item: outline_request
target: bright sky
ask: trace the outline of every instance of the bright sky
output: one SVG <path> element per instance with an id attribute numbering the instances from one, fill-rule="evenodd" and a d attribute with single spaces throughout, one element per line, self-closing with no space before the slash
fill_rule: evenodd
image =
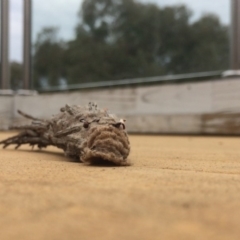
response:
<path id="1" fill-rule="evenodd" d="M 52 0 L 46 1 L 46 4 L 43 4 L 43 0 L 33 0 L 33 39 L 35 39 L 36 35 L 43 27 L 50 26 L 59 26 L 59 31 L 60 37 L 65 39 L 69 39 L 73 38 L 74 34 L 74 28 L 76 25 L 78 20 L 77 16 L 82 0 Z M 205 13 L 214 13 L 218 15 L 224 24 L 230 24 L 230 0 L 211 0 L 213 1 L 205 0 L 140 0 L 141 2 L 150 3 L 155 3 L 162 7 L 168 5 L 182 4 L 186 4 L 194 13 L 193 20 L 197 19 Z M 23 0 L 10 0 L 10 59 L 21 62 L 22 60 L 22 47 L 23 43 L 22 38 L 23 24 L 22 26 L 23 20 L 22 11 L 23 3 L 22 5 Z"/>

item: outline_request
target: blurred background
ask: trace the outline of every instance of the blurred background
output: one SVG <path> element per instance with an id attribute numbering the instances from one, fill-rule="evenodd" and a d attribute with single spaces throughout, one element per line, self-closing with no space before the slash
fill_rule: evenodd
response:
<path id="1" fill-rule="evenodd" d="M 92 0 L 82 1 L 76 0 L 69 2 L 52 0 L 46 5 L 39 1 L 33 1 L 32 49 L 33 63 L 33 89 L 42 89 L 54 86 L 64 87 L 68 85 L 84 82 L 92 82 L 164 75 L 222 70 L 229 69 L 229 37 L 230 7 L 229 0 L 221 0 L 219 6 L 205 1 L 195 4 L 188 1 L 164 1 L 102 0 Z"/>
<path id="2" fill-rule="evenodd" d="M 240 80 L 238 69 L 240 69 L 240 25 L 240 0 L 199 1 L 177 0 L 74 0 L 70 2 L 62 0 L 51 0 L 47 2 L 34 0 L 1 0 L 1 79 L 2 97 L 1 104 L 3 109 L 3 95 L 9 94 L 19 98 L 9 116 L 2 117 L 2 126 L 6 126 L 8 122 L 20 121 L 15 114 L 17 108 L 26 108 L 40 116 L 48 117 L 49 112 L 55 113 L 60 104 L 72 103 L 81 104 L 91 100 L 99 102 L 104 106 L 109 106 L 111 110 L 130 119 L 129 128 L 134 132 L 175 133 L 190 133 L 239 134 Z M 20 97 L 23 89 L 32 91 L 24 92 L 25 97 Z M 34 98 L 29 102 L 25 102 L 26 96 Z M 31 109 L 30 104 L 35 101 L 36 107 Z M 48 99 L 48 112 L 46 106 L 46 99 Z"/>
<path id="3" fill-rule="evenodd" d="M 113 0 L 90 0 L 86 1 L 76 0 L 70 2 L 53 0 L 45 4 L 41 1 L 32 0 L 32 89 L 45 89 L 52 86 L 64 87 L 68 85 L 86 82 L 91 82 L 163 75 L 212 71 L 229 69 L 230 57 L 229 31 L 230 27 L 230 0 L 193 2 L 188 0 L 176 1 L 157 0 L 153 1 Z M 18 17 L 16 24 L 18 26 L 11 25 L 11 32 L 15 39 L 10 38 L 11 43 L 11 85 L 13 89 L 21 88 L 22 51 L 21 47 L 22 41 L 21 33 L 23 21 L 22 16 L 23 1 L 11 0 L 10 8 Z M 11 18 L 17 18 L 11 13 Z"/>

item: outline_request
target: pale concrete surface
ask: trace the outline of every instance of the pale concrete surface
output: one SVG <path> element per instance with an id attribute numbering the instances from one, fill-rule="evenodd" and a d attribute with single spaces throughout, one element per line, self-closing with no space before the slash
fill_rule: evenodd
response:
<path id="1" fill-rule="evenodd" d="M 225 138 L 146 136 L 130 136 L 132 150 L 130 158 L 133 163 L 131 167 L 99 167 L 87 166 L 80 163 L 72 162 L 61 154 L 59 150 L 52 148 L 42 151 L 31 151 L 29 147 L 23 147 L 17 151 L 12 148 L 0 151 L 0 240 L 30 240 L 97 239 L 112 240 L 171 239 L 175 240 L 202 239 L 220 240 L 225 239 L 240 240 L 240 138 Z M 6 133 L 0 133 L 0 140 L 12 134 Z"/>
<path id="2" fill-rule="evenodd" d="M 134 86 L 81 90 L 51 93 L 43 93 L 38 95 L 30 92 L 29 96 L 22 91 L 18 94 L 13 96 L 5 96 L 0 94 L 0 129 L 5 129 L 10 126 L 18 124 L 27 124 L 27 120 L 18 114 L 17 111 L 19 109 L 32 115 L 39 118 L 50 118 L 53 114 L 57 114 L 60 108 L 68 104 L 87 105 L 89 101 L 97 102 L 99 108 L 107 108 L 111 112 L 122 118 L 128 119 L 128 131 L 134 133 L 196 133 L 201 134 L 205 133 L 212 134 L 236 134 L 240 135 L 240 78 L 230 78 L 195 82 L 185 82 L 158 84 L 151 86 Z"/>

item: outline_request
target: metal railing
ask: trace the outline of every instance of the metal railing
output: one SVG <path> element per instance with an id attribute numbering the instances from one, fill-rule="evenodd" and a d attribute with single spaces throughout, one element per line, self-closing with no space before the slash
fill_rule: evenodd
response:
<path id="1" fill-rule="evenodd" d="M 9 53 L 9 7 L 9 1 L 7 0 L 0 0 L 1 10 L 0 17 L 1 15 L 0 29 L 1 33 L 0 34 L 1 38 L 0 40 L 1 44 L 0 53 L 1 54 L 0 58 L 1 62 L 0 77 L 0 89 L 9 89 L 10 85 L 9 76 L 9 70 L 10 72 L 9 65 L 9 61 L 8 57 Z"/>
<path id="2" fill-rule="evenodd" d="M 1 54 L 0 58 L 1 62 L 0 77 L 0 89 L 10 89 L 10 75 L 9 52 L 9 0 L 0 0 L 1 9 L 0 16 L 1 16 L 0 20 L 0 37 L 1 35 L 0 44 L 1 42 L 0 49 L 0 54 Z M 23 39 L 24 37 L 23 52 L 24 57 L 23 66 L 23 89 L 30 89 L 31 63 L 31 17 L 32 19 L 31 12 L 31 6 L 32 0 L 23 0 L 24 4 L 23 14 L 24 18 L 23 24 L 24 28 Z"/>
<path id="3" fill-rule="evenodd" d="M 29 89 L 31 88 L 30 84 L 31 80 L 31 49 L 32 42 L 31 42 L 32 22 L 32 0 L 24 0 L 24 11 L 23 9 L 24 14 L 24 18 L 23 22 L 24 30 L 23 39 L 24 37 L 23 46 L 23 89 Z"/>
<path id="4" fill-rule="evenodd" d="M 141 84 L 152 84 L 156 83 L 175 82 L 191 80 L 200 80 L 204 78 L 206 79 L 213 78 L 221 78 L 224 71 L 212 71 L 210 72 L 202 72 L 198 73 L 180 74 L 175 75 L 157 76 L 154 77 L 136 78 L 131 79 L 113 80 L 96 82 L 92 82 L 76 84 L 69 85 L 62 87 L 64 86 L 54 86 L 43 89 L 38 89 L 39 92 L 48 92 L 65 91 L 81 89 L 86 89 L 99 88 L 110 87 L 127 86 L 131 86 Z"/>
<path id="5" fill-rule="evenodd" d="M 231 5 L 232 10 L 231 11 L 232 13 L 231 18 L 232 16 L 231 37 L 231 64 L 230 62 L 231 69 L 237 70 L 235 69 L 240 69 L 240 0 L 232 0 L 232 7 Z"/>

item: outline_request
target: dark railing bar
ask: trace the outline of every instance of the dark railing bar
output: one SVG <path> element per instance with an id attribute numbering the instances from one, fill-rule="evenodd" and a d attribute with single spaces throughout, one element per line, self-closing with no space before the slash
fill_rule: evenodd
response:
<path id="1" fill-rule="evenodd" d="M 10 87 L 10 77 L 9 58 L 9 0 L 1 0 L 0 3 L 0 11 L 1 9 L 0 16 L 0 31 L 1 29 L 0 35 L 1 39 L 0 40 L 0 57 L 1 61 L 0 78 L 0 89 L 9 89 Z"/>
<path id="2" fill-rule="evenodd" d="M 223 71 L 212 71 L 210 72 L 191 73 L 187 74 L 168 75 L 162 76 L 149 77 L 139 78 L 128 79 L 118 80 L 113 80 L 97 82 L 84 83 L 76 84 L 69 85 L 65 87 L 59 86 L 55 86 L 44 89 L 38 89 L 39 92 L 43 92 L 62 91 L 72 90 L 83 89 L 93 88 L 106 87 L 110 87 L 128 85 L 154 83 L 159 83 L 167 81 L 176 81 L 183 80 L 200 78 L 213 77 L 221 77 Z"/>
<path id="3" fill-rule="evenodd" d="M 231 61 L 230 64 L 230 68 L 234 70 L 239 70 L 240 68 L 240 0 L 231 0 L 231 38 L 230 36 L 231 42 L 231 47 L 230 45 L 231 52 L 230 57 Z"/>
<path id="4" fill-rule="evenodd" d="M 23 89 L 30 89 L 31 75 L 31 32 L 32 24 L 31 26 L 32 18 L 32 0 L 24 0 L 23 11 L 23 30 L 24 28 L 23 37 Z"/>

